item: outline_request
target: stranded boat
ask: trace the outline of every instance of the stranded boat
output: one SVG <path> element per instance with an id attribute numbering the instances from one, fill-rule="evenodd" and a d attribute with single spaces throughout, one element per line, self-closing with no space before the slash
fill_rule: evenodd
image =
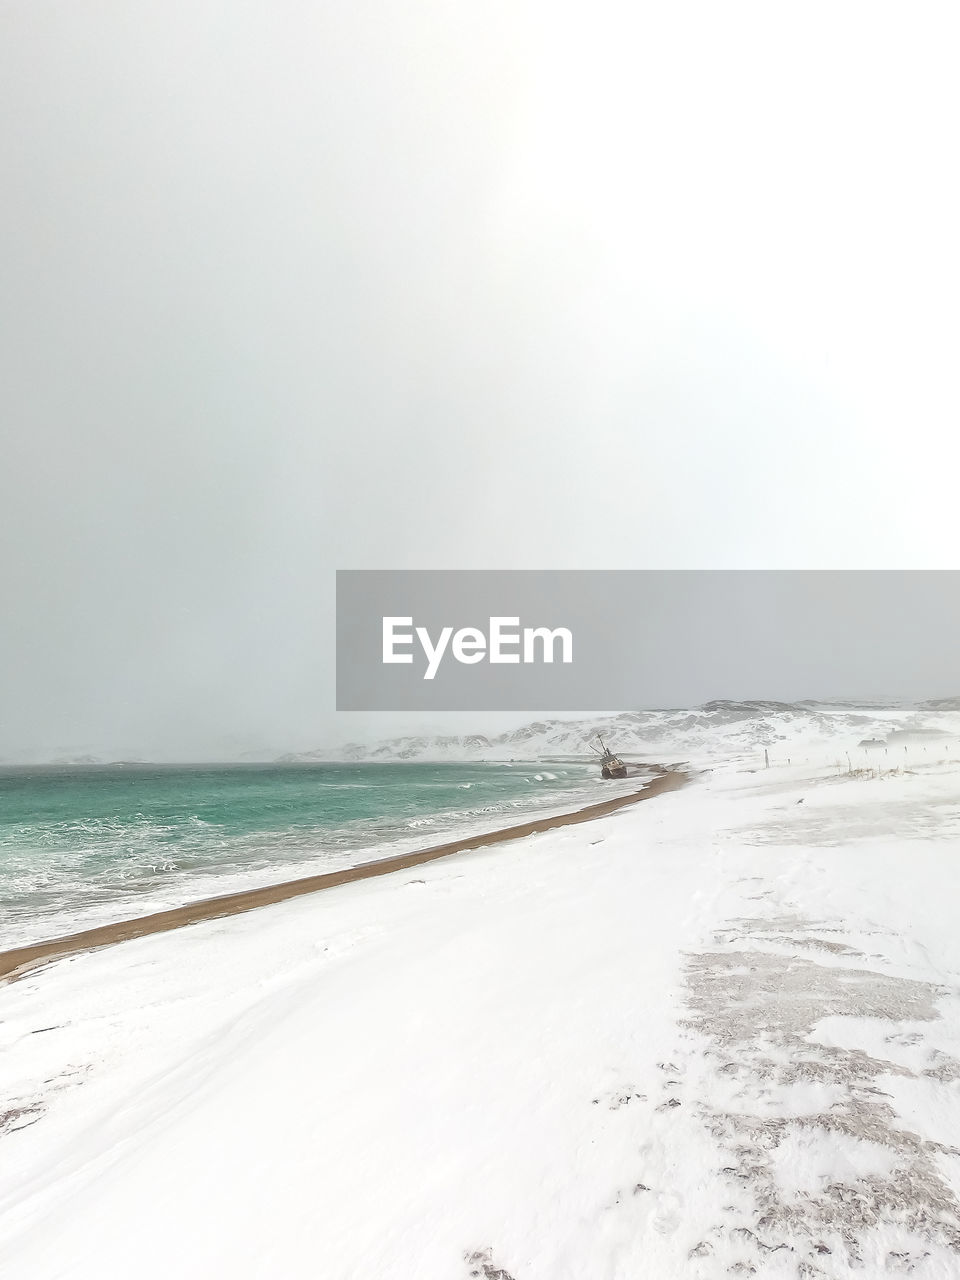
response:
<path id="1" fill-rule="evenodd" d="M 594 748 L 600 757 L 601 775 L 603 779 L 612 779 L 625 778 L 627 774 L 627 767 L 623 761 L 609 749 L 598 733 L 597 740 L 600 745 L 600 749 Z"/>

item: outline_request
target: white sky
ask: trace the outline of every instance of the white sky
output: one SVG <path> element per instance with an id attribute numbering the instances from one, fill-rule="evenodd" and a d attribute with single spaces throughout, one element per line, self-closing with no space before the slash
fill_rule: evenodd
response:
<path id="1" fill-rule="evenodd" d="M 0 758 L 68 750 L 189 755 L 307 746 L 352 735 L 362 722 L 332 713 L 332 578 L 335 567 L 955 567 L 960 276 L 955 5 L 858 3 L 420 3 L 172 0 L 4 0 L 0 5 L 0 394 L 3 628 L 0 637 Z"/>

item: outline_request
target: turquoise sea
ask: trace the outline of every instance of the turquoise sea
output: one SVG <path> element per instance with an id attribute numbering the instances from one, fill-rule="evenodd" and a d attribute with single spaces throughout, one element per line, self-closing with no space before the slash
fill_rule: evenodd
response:
<path id="1" fill-rule="evenodd" d="M 0 769 L 0 949 L 239 889 L 330 870 L 433 844 L 455 835 L 498 829 L 534 813 L 560 812 L 610 796 L 609 784 L 601 783 L 596 767 L 585 764 L 401 763 L 331 763 L 170 766 L 126 765 Z"/>

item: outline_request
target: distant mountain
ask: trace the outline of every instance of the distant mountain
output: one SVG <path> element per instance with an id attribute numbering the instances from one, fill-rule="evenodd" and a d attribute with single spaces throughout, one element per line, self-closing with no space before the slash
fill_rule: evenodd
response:
<path id="1" fill-rule="evenodd" d="M 590 758 L 597 733 L 601 733 L 620 754 L 658 759 L 747 753 L 791 744 L 853 746 L 866 739 L 903 741 L 905 736 L 960 736 L 960 697 L 914 704 L 842 702 L 711 701 L 695 708 L 626 712 L 606 717 L 578 721 L 543 719 L 497 735 L 408 735 L 373 744 L 357 744 L 283 756 L 289 762 L 325 760 L 376 761 L 538 760 L 563 757 Z"/>

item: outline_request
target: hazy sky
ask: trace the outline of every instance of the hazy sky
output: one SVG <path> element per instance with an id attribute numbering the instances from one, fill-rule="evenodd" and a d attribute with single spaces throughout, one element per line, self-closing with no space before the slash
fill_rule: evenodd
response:
<path id="1" fill-rule="evenodd" d="M 372 726 L 332 712 L 334 568 L 955 567 L 960 325 L 957 13 L 954 3 L 743 3 L 384 0 L 0 0 L 0 513 L 0 759 L 78 751 L 194 757 L 317 745 Z"/>

